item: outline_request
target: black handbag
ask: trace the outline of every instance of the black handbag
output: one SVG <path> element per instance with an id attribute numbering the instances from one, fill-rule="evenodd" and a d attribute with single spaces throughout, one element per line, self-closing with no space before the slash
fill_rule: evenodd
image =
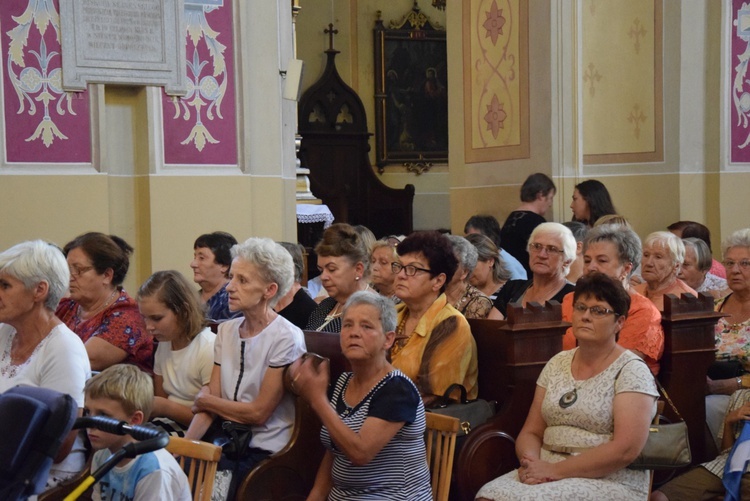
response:
<path id="1" fill-rule="evenodd" d="M 733 379 L 742 376 L 745 372 L 742 363 L 738 360 L 717 360 L 710 365 L 707 372 L 707 376 L 712 380 Z"/>
<path id="2" fill-rule="evenodd" d="M 252 437 L 252 429 L 250 425 L 243 424 L 227 420 L 215 419 L 204 436 L 203 440 L 214 444 L 222 448 L 222 453 L 228 460 L 238 461 L 244 459 L 248 454 L 250 449 L 249 445 Z"/>
<path id="3" fill-rule="evenodd" d="M 471 431 L 495 415 L 496 411 L 496 402 L 481 399 L 467 400 L 467 390 L 463 385 L 457 384 L 452 384 L 445 392 L 440 403 L 436 406 L 426 410 L 426 411 L 455 417 L 459 419 L 459 430 L 457 438 L 456 449 L 458 451 L 462 445 L 462 443 Z M 449 397 L 456 390 L 460 390 L 460 400 L 457 402 Z"/>

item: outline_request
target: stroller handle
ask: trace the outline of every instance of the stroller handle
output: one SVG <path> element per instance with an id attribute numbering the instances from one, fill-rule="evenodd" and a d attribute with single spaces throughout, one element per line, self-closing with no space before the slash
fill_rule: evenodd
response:
<path id="1" fill-rule="evenodd" d="M 99 480 L 109 471 L 124 458 L 130 458 L 165 447 L 169 441 L 169 434 L 164 431 L 140 425 L 130 425 L 126 422 L 103 416 L 88 416 L 75 419 L 74 429 L 87 428 L 95 428 L 112 434 L 123 435 L 127 434 L 139 441 L 127 444 L 109 457 L 96 471 L 91 473 L 83 482 L 66 497 L 65 501 L 75 500 L 92 485 Z"/>
<path id="2" fill-rule="evenodd" d="M 148 440 L 158 438 L 162 435 L 167 435 L 164 431 L 145 426 L 135 425 L 131 425 L 126 422 L 103 416 L 86 416 L 77 418 L 74 425 L 74 429 L 87 428 L 95 428 L 110 433 L 120 435 L 128 434 L 137 440 Z"/>

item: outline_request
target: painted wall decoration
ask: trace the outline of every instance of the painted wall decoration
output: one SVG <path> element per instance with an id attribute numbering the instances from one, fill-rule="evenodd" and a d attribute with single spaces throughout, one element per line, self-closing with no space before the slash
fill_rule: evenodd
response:
<path id="1" fill-rule="evenodd" d="M 208 165 L 234 165 L 238 164 L 237 141 L 237 123 L 234 72 L 233 16 L 231 0 L 185 0 L 187 78 L 188 82 L 188 93 L 184 97 L 174 98 L 162 93 L 164 125 L 164 152 L 166 164 Z"/>
<path id="2" fill-rule="evenodd" d="M 77 93 L 68 93 L 62 90 L 61 52 L 59 6 L 58 0 L 3 0 L 0 4 L 0 28 L 3 76 L 2 84 L 4 109 L 3 119 L 4 123 L 6 161 L 13 163 L 91 163 L 92 156 L 88 91 Z"/>
<path id="3" fill-rule="evenodd" d="M 528 48 L 528 6 L 525 0 L 468 0 L 463 2 L 463 16 L 466 21 L 463 34 L 464 70 L 464 108 L 465 112 L 464 141 L 465 159 L 467 163 L 523 158 L 529 158 Z"/>
<path id="4" fill-rule="evenodd" d="M 750 88 L 748 66 L 750 62 L 750 2 L 739 0 L 732 0 L 731 62 L 730 60 L 731 75 L 730 83 L 732 100 L 730 117 L 731 121 L 731 163 L 750 163 Z"/>
<path id="5" fill-rule="evenodd" d="M 580 3 L 582 26 L 581 30 L 582 58 L 579 72 L 583 109 L 582 124 L 584 164 L 593 164 L 652 162 L 663 161 L 662 0 L 630 0 L 626 2 L 597 2 L 588 0 Z"/>

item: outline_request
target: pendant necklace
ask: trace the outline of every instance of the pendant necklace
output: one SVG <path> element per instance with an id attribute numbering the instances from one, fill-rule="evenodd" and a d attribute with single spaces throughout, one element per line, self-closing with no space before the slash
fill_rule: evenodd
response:
<path id="1" fill-rule="evenodd" d="M 577 386 L 574 382 L 574 388 L 567 392 L 562 395 L 559 401 L 559 406 L 564 409 L 565 409 L 573 405 L 577 400 Z"/>
<path id="2" fill-rule="evenodd" d="M 560 397 L 559 402 L 559 406 L 564 409 L 571 407 L 577 400 L 577 388 L 586 380 L 577 381 L 573 378 L 574 384 L 573 389 L 565 393 Z M 616 347 L 617 347 L 617 343 L 612 349 L 603 360 L 604 363 L 610 356 Z M 571 377 L 572 375 L 572 361 L 571 363 Z"/>

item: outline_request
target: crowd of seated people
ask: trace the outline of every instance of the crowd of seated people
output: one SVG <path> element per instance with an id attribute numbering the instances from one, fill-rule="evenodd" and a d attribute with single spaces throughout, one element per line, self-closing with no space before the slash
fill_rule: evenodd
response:
<path id="1" fill-rule="evenodd" d="M 583 493 L 606 489 L 614 499 L 645 495 L 643 476 L 623 469 L 644 437 L 642 428 L 652 419 L 653 391 L 647 370 L 657 376 L 665 342 L 660 319 L 666 294 L 707 292 L 717 298 L 715 309 L 727 315 L 716 323 L 717 375 L 707 378 L 707 421 L 719 447 L 731 445 L 738 431 L 739 391 L 750 387 L 750 287 L 750 229 L 737 231 L 722 243 L 722 269 L 726 278 L 713 274 L 709 238 L 697 222 L 679 226 L 683 239 L 667 231 L 649 234 L 644 243 L 615 209 L 603 183 L 587 181 L 576 186 L 572 208 L 574 221 L 564 224 L 543 221 L 555 193 L 554 184 L 535 174 L 522 187 L 522 205 L 508 217 L 503 232 L 494 216 L 474 216 L 466 222 L 465 237 L 421 230 L 397 239 L 376 241 L 367 228 L 338 223 L 327 228 L 315 249 L 324 299 L 317 303 L 304 287 L 305 266 L 300 245 L 255 237 L 241 243 L 225 231 L 203 234 L 194 242 L 193 285 L 177 271 L 157 271 L 140 286 L 134 299 L 122 288 L 133 248 L 117 236 L 93 232 L 80 235 L 60 249 L 43 241 L 24 242 L 0 254 L 0 305 L 0 336 L 0 392 L 19 383 L 52 388 L 72 395 L 82 412 L 84 385 L 92 372 L 123 364 L 135 366 L 153 381 L 152 402 L 142 415 L 172 434 L 210 441 L 223 434 L 224 421 L 250 426 L 253 435 L 242 458 L 222 457 L 215 485 L 217 497 L 231 499 L 246 472 L 288 444 L 294 423 L 294 393 L 306 400 L 324 425 L 323 440 L 326 451 L 310 499 L 356 499 L 360 497 L 428 498 L 429 473 L 424 458 L 424 412 L 441 401 L 450 385 L 462 384 L 471 400 L 479 394 L 477 349 L 467 318 L 502 320 L 509 306 L 560 301 L 563 320 L 573 323 L 563 338 L 563 353 L 552 359 L 537 382 L 537 392 L 516 446 L 521 468 L 485 486 L 478 495 L 484 499 L 544 498 L 548 493 Z M 342 352 L 352 369 L 331 382 L 327 365 L 304 361 L 304 329 L 339 334 Z M 79 472 L 87 453 L 80 435 L 72 432 L 56 461 L 49 480 L 50 487 Z M 400 482 L 382 482 L 382 473 L 396 456 L 407 462 Z M 637 419 L 626 431 L 617 425 L 624 408 Z M 602 409 L 600 423 L 580 419 L 598 405 Z M 680 499 L 670 485 L 654 499 Z M 521 263 L 500 246 L 504 234 L 507 250 L 522 248 Z M 717 476 L 717 463 L 710 463 L 700 473 Z M 634 287 L 633 273 L 640 266 L 642 282 Z M 673 485 L 693 484 L 692 475 Z M 564 451 L 581 448 L 573 457 Z"/>

